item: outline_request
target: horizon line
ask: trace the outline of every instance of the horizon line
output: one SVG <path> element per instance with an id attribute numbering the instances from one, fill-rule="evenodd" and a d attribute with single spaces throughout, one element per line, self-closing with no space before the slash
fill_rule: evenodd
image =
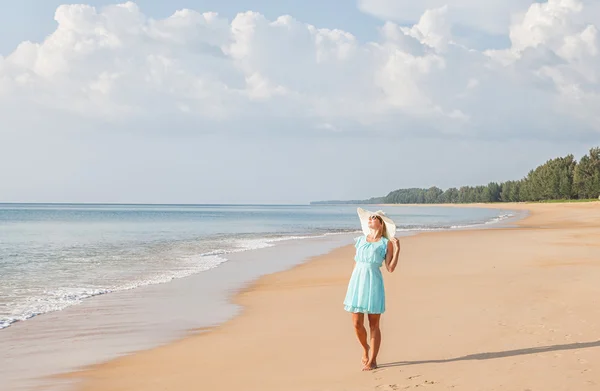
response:
<path id="1" fill-rule="evenodd" d="M 268 206 L 278 205 L 285 206 L 292 206 L 309 205 L 312 201 L 304 203 L 159 203 L 137 202 L 28 202 L 0 201 L 0 205 L 120 205 L 125 206 L 129 205 L 148 206 Z"/>

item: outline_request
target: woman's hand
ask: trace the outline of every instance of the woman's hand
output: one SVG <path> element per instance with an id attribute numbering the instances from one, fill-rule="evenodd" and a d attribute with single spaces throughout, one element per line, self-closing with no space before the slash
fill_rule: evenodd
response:
<path id="1" fill-rule="evenodd" d="M 390 273 L 394 271 L 397 265 L 400 249 L 399 239 L 394 237 L 389 240 L 387 253 L 385 263 L 387 269 Z M 392 248 L 390 248 L 390 243 L 391 245 Z"/>
<path id="2" fill-rule="evenodd" d="M 394 251 L 397 252 L 399 247 L 399 242 L 398 238 L 395 237 L 391 239 L 392 245 L 393 243 Z"/>

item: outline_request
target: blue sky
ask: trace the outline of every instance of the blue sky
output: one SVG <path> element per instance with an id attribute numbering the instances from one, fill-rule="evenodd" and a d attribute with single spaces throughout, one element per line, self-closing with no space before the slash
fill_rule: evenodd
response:
<path id="1" fill-rule="evenodd" d="M 3 2 L 0 23 L 0 202 L 294 203 L 325 199 L 357 199 L 383 195 L 397 188 L 474 185 L 517 179 L 548 159 L 573 153 L 578 159 L 600 140 L 600 35 L 600 3 L 596 0 L 488 0 L 483 7 L 480 0 L 441 0 L 273 1 L 261 0 L 215 1 L 139 1 L 131 3 L 83 0 L 83 4 L 51 0 Z"/>
<path id="2" fill-rule="evenodd" d="M 336 28 L 350 32 L 363 41 L 375 40 L 378 36 L 378 29 L 382 24 L 381 19 L 360 11 L 355 2 L 351 0 L 330 1 L 304 0 L 174 0 L 167 1 L 150 0 L 135 1 L 147 15 L 154 18 L 164 18 L 170 16 L 175 10 L 187 8 L 203 12 L 210 11 L 217 12 L 227 18 L 233 18 L 237 13 L 249 10 L 260 12 L 270 19 L 274 19 L 279 16 L 289 14 L 299 20 L 319 27 Z M 20 42 L 28 40 L 36 42 L 41 41 L 57 27 L 53 18 L 56 8 L 62 4 L 78 4 L 83 2 L 54 0 L 21 0 L 17 2 L 3 1 L 0 17 L 0 55 L 6 55 L 14 50 Z M 466 26 L 458 26 L 454 29 L 456 34 L 467 40 L 474 46 L 482 48 L 499 48 L 507 46 L 509 42 L 506 36 L 486 33 Z M 91 0 L 84 3 L 97 7 L 101 7 L 110 4 L 117 4 L 123 1 L 105 1 Z"/>
<path id="3" fill-rule="evenodd" d="M 289 14 L 302 21 L 313 24 L 318 27 L 339 28 L 351 32 L 364 41 L 376 38 L 377 28 L 381 23 L 378 19 L 361 12 L 351 0 L 332 1 L 304 0 L 173 0 L 166 1 L 154 0 L 140 0 L 135 1 L 147 15 L 154 18 L 164 18 L 170 16 L 175 10 L 187 8 L 203 12 L 210 11 L 217 12 L 227 18 L 233 18 L 237 13 L 250 10 L 257 11 L 272 19 L 282 15 Z M 42 40 L 56 28 L 56 23 L 53 18 L 56 8 L 62 4 L 79 4 L 83 1 L 37 0 L 20 0 L 16 2 L 2 0 L 2 10 L 0 17 L 0 55 L 5 55 L 13 51 L 20 42 L 27 40 L 38 42 Z M 106 1 L 90 0 L 82 2 L 97 7 L 101 7 L 108 4 L 117 4 L 123 1 Z M 347 5 L 340 8 L 339 4 Z"/>

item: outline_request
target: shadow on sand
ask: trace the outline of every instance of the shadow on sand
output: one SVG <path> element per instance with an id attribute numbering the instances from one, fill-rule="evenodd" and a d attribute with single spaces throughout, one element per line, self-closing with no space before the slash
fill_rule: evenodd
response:
<path id="1" fill-rule="evenodd" d="M 496 352 L 491 352 L 472 354 L 460 357 L 445 359 L 433 360 L 411 361 L 400 361 L 396 362 L 379 364 L 380 368 L 400 366 L 404 366 L 421 364 L 440 363 L 446 363 L 462 361 L 477 360 L 487 360 L 500 358 L 534 354 L 558 351 L 563 351 L 596 347 L 600 347 L 600 339 L 599 341 L 580 343 L 575 343 L 521 349 Z"/>

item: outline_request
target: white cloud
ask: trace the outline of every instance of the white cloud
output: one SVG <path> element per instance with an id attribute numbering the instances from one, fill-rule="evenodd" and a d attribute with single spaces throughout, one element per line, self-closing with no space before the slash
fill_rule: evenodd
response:
<path id="1" fill-rule="evenodd" d="M 98 9 L 84 5 L 63 5 L 56 10 L 57 29 L 42 43 L 24 42 L 0 62 L 0 116 L 8 131 L 27 130 L 26 113 L 34 112 L 38 123 L 52 121 L 92 129 L 141 129 L 158 132 L 168 124 L 185 127 L 185 131 L 235 132 L 257 130 L 284 132 L 319 132 L 340 134 L 358 130 L 409 135 L 446 135 L 496 138 L 502 135 L 542 137 L 568 137 L 563 126 L 566 122 L 580 134 L 596 134 L 600 129 L 597 116 L 598 64 L 598 27 L 574 16 L 584 14 L 589 4 L 576 0 L 555 0 L 521 9 L 522 15 L 506 28 L 513 44 L 508 50 L 482 52 L 454 43 L 451 28 L 457 8 L 467 16 L 481 4 L 465 0 L 448 8 L 434 1 L 423 2 L 432 9 L 410 6 L 407 15 L 416 15 L 416 24 L 407 27 L 388 22 L 381 27 L 381 37 L 375 42 L 362 43 L 349 32 L 315 27 L 285 15 L 270 21 L 257 12 L 240 13 L 231 21 L 214 14 L 182 10 L 163 20 L 152 20 L 132 2 Z M 364 1 L 360 4 L 364 10 L 394 4 L 404 16 L 403 2 Z M 531 2 L 505 1 L 502 9 L 511 11 Z"/>
<path id="2" fill-rule="evenodd" d="M 359 0 L 358 5 L 362 11 L 386 20 L 408 23 L 416 22 L 426 10 L 436 9 L 447 6 L 449 17 L 452 23 L 461 25 L 495 34 L 507 34 L 512 15 L 526 10 L 535 0 L 455 0 L 451 2 L 447 0 L 423 0 L 419 1 L 409 0 Z"/>
<path id="3" fill-rule="evenodd" d="M 505 50 L 488 52 L 491 58 L 503 64 L 506 70 L 520 71 L 532 87 L 539 86 L 548 88 L 548 97 L 553 100 L 553 107 L 563 115 L 577 118 L 590 128 L 600 129 L 600 115 L 592 108 L 600 105 L 600 45 L 597 26 L 588 22 L 589 15 L 583 14 L 587 11 L 586 3 L 580 0 L 550 0 L 545 3 L 538 3 L 531 6 L 525 14 L 510 27 L 511 47 Z"/>
<path id="4" fill-rule="evenodd" d="M 419 22 L 410 28 L 402 28 L 402 31 L 407 35 L 414 37 L 424 44 L 442 51 L 445 50 L 448 44 L 451 40 L 451 27 L 447 17 L 448 6 L 444 6 L 440 8 L 431 10 L 426 10 L 419 20 Z"/>

